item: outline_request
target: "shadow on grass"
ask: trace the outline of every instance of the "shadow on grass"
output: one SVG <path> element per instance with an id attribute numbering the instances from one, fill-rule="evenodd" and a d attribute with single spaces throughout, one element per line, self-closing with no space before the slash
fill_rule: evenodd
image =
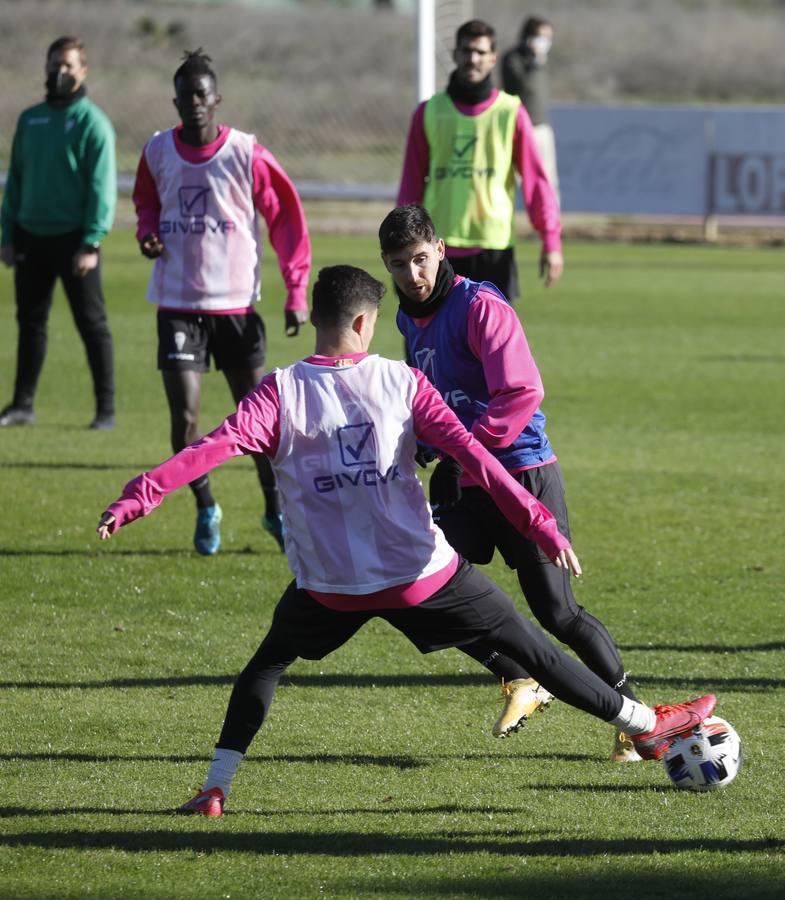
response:
<path id="1" fill-rule="evenodd" d="M 156 463 L 149 465 L 140 465 L 113 463 L 65 462 L 9 461 L 11 462 L 0 462 L 0 469 L 26 469 L 35 470 L 39 469 L 50 470 L 76 470 L 101 471 L 106 470 L 143 472 L 153 467 Z"/>
<path id="2" fill-rule="evenodd" d="M 629 644 L 619 645 L 619 651 L 655 651 L 724 653 L 780 651 L 785 650 L 785 641 L 778 641 L 766 643 L 745 645 L 709 644 L 693 644 L 689 645 L 660 643 L 638 644 Z"/>
<path id="3" fill-rule="evenodd" d="M 767 354 L 726 354 L 720 355 L 701 356 L 697 357 L 698 361 L 711 363 L 715 362 L 722 363 L 754 363 L 781 364 L 785 363 L 785 355 Z"/>
<path id="4" fill-rule="evenodd" d="M 31 832 L 0 836 L 0 847 L 34 847 L 48 849 L 117 850 L 129 852 L 183 851 L 201 853 L 245 853 L 266 856 L 284 855 L 293 856 L 358 857 L 383 854 L 387 858 L 394 855 L 488 854 L 499 857 L 571 857 L 575 858 L 644 856 L 694 852 L 764 854 L 785 848 L 785 839 L 776 838 L 750 839 L 722 839 L 704 838 L 655 840 L 630 838 L 614 840 L 553 838 L 530 840 L 526 831 L 508 830 L 493 834 L 486 832 L 437 832 L 415 836 L 376 832 L 336 831 L 323 832 L 307 831 L 279 833 L 229 830 L 218 823 L 207 823 L 208 831 L 151 830 L 142 832 L 125 830 L 80 830 Z M 228 826 L 238 814 L 226 816 Z"/>
<path id="5" fill-rule="evenodd" d="M 434 760 L 447 760 L 466 761 L 477 760 L 488 761 L 489 753 L 429 754 L 419 758 L 407 755 L 387 756 L 378 756 L 370 754 L 327 754 L 314 752 L 310 754 L 251 754 L 245 758 L 244 765 L 279 763 L 366 765 L 396 768 L 402 770 L 428 767 Z M 103 763 L 125 762 L 140 763 L 151 762 L 208 764 L 211 756 L 205 755 L 143 754 L 136 755 L 104 753 L 66 752 L 14 752 L 0 753 L 0 761 Z M 498 744 L 494 744 L 493 759 L 520 759 L 556 762 L 596 762 L 605 760 L 604 756 L 586 753 L 551 753 L 530 751 L 520 752 L 511 746 L 508 754 L 501 754 Z M 559 786 L 543 785 L 543 789 Z"/>
<path id="6" fill-rule="evenodd" d="M 777 874 L 730 872 L 724 869 L 720 872 L 661 871 L 653 865 L 637 861 L 633 868 L 616 865 L 609 871 L 599 871 L 596 867 L 581 875 L 563 871 L 533 872 L 525 868 L 526 859 L 516 866 L 512 860 L 504 861 L 495 871 L 479 876 L 457 875 L 446 872 L 426 877 L 421 875 L 397 878 L 331 879 L 328 883 L 329 890 L 334 896 L 418 897 L 481 898 L 569 898 L 573 900 L 598 900 L 629 895 L 639 900 L 660 900 L 664 897 L 697 900 L 737 900 L 741 897 L 758 900 L 782 900 L 782 878 Z"/>
<path id="7" fill-rule="evenodd" d="M 333 688 L 460 687 L 487 687 L 493 683 L 486 673 L 433 674 L 419 673 L 395 674 L 286 674 L 281 681 L 281 687 Z M 236 675 L 195 675 L 104 679 L 92 681 L 39 680 L 35 681 L 0 681 L 0 689 L 52 689 L 56 690 L 89 689 L 167 688 L 220 685 L 232 686 Z M 633 683 L 642 685 L 671 686 L 698 692 L 737 691 L 752 691 L 785 687 L 785 680 L 761 677 L 694 677 L 643 675 L 632 673 L 630 679 Z"/>
<path id="8" fill-rule="evenodd" d="M 436 815 L 519 815 L 528 813 L 530 805 L 528 801 L 516 806 L 446 804 L 430 806 L 403 806 L 381 801 L 375 805 L 364 807 L 342 807 L 321 809 L 287 807 L 280 809 L 238 809 L 233 807 L 226 812 L 226 817 L 253 816 L 264 818 L 287 818 L 295 816 L 305 816 L 311 818 L 350 815 L 378 815 L 387 816 L 391 814 L 419 816 Z M 162 809 L 99 807 L 82 806 L 49 808 L 45 807 L 11 807 L 0 807 L 0 819 L 39 818 L 86 815 L 129 816 L 175 816 L 173 808 Z M 521 784 L 517 787 L 521 792 L 546 790 L 551 792 L 618 793 L 642 793 L 659 794 L 663 792 L 662 787 L 636 785 L 628 787 L 612 785 Z"/>
<path id="9" fill-rule="evenodd" d="M 82 550 L 74 548 L 52 549 L 35 548 L 21 549 L 0 548 L 0 557 L 81 557 L 93 559 L 104 559 L 109 560 L 113 557 L 137 557 L 188 558 L 194 560 L 198 558 L 193 549 L 184 547 L 176 548 L 120 549 L 113 546 L 109 549 L 98 548 L 89 550 Z M 233 549 L 222 548 L 220 556 L 247 555 L 260 555 L 260 551 L 248 546 L 243 548 Z M 279 550 L 275 554 L 280 556 Z"/>
<path id="10" fill-rule="evenodd" d="M 340 806 L 333 809 L 300 809 L 289 806 L 282 809 L 239 809 L 233 807 L 225 812 L 226 817 L 255 816 L 265 819 L 285 819 L 294 816 L 306 816 L 310 818 L 328 818 L 332 816 L 387 816 L 391 815 L 412 816 L 459 816 L 472 815 L 517 816 L 528 813 L 530 802 L 523 803 L 519 806 L 468 806 L 461 804 L 444 804 L 437 806 L 399 806 L 381 802 L 373 806 Z M 100 806 L 71 806 L 52 808 L 44 806 L 0 806 L 0 819 L 43 819 L 55 816 L 175 816 L 174 808 L 160 809 L 110 807 Z M 517 787 L 522 794 L 528 791 L 547 791 L 565 793 L 636 794 L 662 794 L 663 787 L 636 785 L 625 787 L 621 785 L 597 784 L 567 785 L 562 784 L 522 784 Z"/>
<path id="11" fill-rule="evenodd" d="M 632 673 L 629 680 L 635 684 L 675 687 L 685 690 L 719 693 L 721 691 L 755 692 L 760 690 L 785 688 L 785 679 L 758 677 L 745 678 L 741 677 L 730 677 L 722 678 L 705 676 L 697 678 L 692 677 L 646 675 L 639 675 Z"/>
<path id="12" fill-rule="evenodd" d="M 366 754 L 325 754 L 315 753 L 298 755 L 283 754 L 277 755 L 250 755 L 244 760 L 244 764 L 285 762 L 290 763 L 364 765 L 395 768 L 401 770 L 424 768 L 431 764 L 426 757 L 419 758 L 408 756 L 389 756 Z M 125 762 L 160 762 L 180 764 L 185 763 L 208 764 L 212 755 L 169 755 L 163 754 L 151 755 L 103 754 L 76 752 L 28 753 L 12 753 L 0 753 L 0 761 L 104 763 Z M 553 758 L 566 759 L 561 756 Z"/>
<path id="13" fill-rule="evenodd" d="M 158 465 L 161 460 L 143 464 L 124 464 L 115 462 L 109 463 L 97 463 L 73 461 L 26 461 L 14 460 L 0 463 L 0 469 L 57 470 L 117 471 L 139 473 L 147 471 Z M 239 471 L 245 474 L 245 470 L 233 465 L 223 470 L 230 472 Z"/>

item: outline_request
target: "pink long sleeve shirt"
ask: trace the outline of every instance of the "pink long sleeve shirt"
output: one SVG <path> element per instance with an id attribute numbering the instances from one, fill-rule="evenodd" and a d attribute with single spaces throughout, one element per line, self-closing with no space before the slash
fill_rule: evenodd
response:
<path id="1" fill-rule="evenodd" d="M 473 424 L 471 433 L 486 448 L 507 448 L 529 422 L 544 398 L 544 389 L 539 371 L 528 344 L 524 330 L 513 307 L 503 302 L 493 293 L 480 289 L 469 309 L 466 323 L 468 343 L 472 353 L 481 363 L 491 399 L 485 412 Z M 462 486 L 471 486 L 477 483 L 467 470 L 461 480 Z M 431 321 L 432 317 L 412 318 L 416 326 L 423 328 Z M 537 465 L 549 464 L 556 461 L 556 455 Z M 535 466 L 525 466 L 511 470 L 512 474 Z M 456 276 L 454 284 L 463 279 Z"/>
<path id="2" fill-rule="evenodd" d="M 532 226 L 540 235 L 544 252 L 561 251 L 561 230 L 559 205 L 537 151 L 532 122 L 522 104 L 518 110 L 511 163 L 520 177 L 522 197 Z M 424 111 L 426 103 L 422 102 L 415 110 L 411 121 L 397 201 L 398 206 L 413 203 L 422 204 L 430 165 L 430 150 L 424 126 Z M 460 113 L 467 116 L 476 116 L 488 109 L 498 97 L 499 91 L 495 88 L 487 100 L 473 105 L 453 102 Z M 483 247 L 469 248 L 447 247 L 448 256 L 470 255 L 481 251 Z"/>
<path id="3" fill-rule="evenodd" d="M 192 481 L 231 458 L 247 453 L 263 453 L 271 458 L 275 456 L 280 438 L 280 402 L 275 373 L 270 373 L 239 403 L 237 411 L 212 432 L 153 469 L 135 478 L 126 485 L 120 498 L 107 508 L 116 520 L 110 527 L 110 533 L 155 509 L 167 494 Z M 563 549 L 569 548 L 569 541 L 561 534 L 550 511 L 509 476 L 501 464 L 466 431 L 436 390 L 419 370 L 413 369 L 417 384 L 412 410 L 414 429 L 417 438 L 440 449 L 457 460 L 477 483 L 490 493 L 503 513 L 520 532 L 537 543 L 552 560 Z M 456 571 L 458 560 L 456 555 L 446 567 L 428 578 L 362 595 L 331 594 L 309 591 L 320 603 L 338 610 L 393 608 L 416 605 L 440 589 Z M 312 356 L 306 362 L 318 365 L 334 366 L 339 357 Z M 360 353 L 348 356 L 356 363 L 368 354 Z"/>
<path id="4" fill-rule="evenodd" d="M 254 206 L 262 216 L 267 226 L 270 243 L 276 253 L 287 292 L 284 310 L 308 309 L 306 292 L 311 263 L 311 244 L 304 212 L 297 190 L 271 151 L 255 143 L 252 164 L 252 189 Z M 157 187 L 143 151 L 137 170 L 133 196 L 137 217 L 136 237 L 139 241 L 148 234 L 158 234 L 161 206 Z M 188 163 L 197 165 L 211 159 L 225 143 L 232 129 L 220 124 L 216 140 L 204 146 L 198 147 L 187 144 L 180 137 L 182 125 L 174 129 L 175 146 L 179 155 Z"/>

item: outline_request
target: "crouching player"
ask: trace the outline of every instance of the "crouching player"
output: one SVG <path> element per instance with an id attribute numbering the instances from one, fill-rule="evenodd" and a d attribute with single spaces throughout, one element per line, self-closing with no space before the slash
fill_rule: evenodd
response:
<path id="1" fill-rule="evenodd" d="M 368 353 L 384 286 L 359 268 L 339 266 L 322 269 L 314 287 L 311 319 L 316 329 L 315 355 L 266 376 L 219 428 L 131 482 L 102 516 L 97 529 L 102 540 L 159 505 L 164 497 L 230 458 L 247 453 L 265 453 L 270 459 L 278 481 L 286 532 L 286 553 L 295 576 L 277 605 L 269 632 L 235 683 L 222 730 L 202 790 L 179 811 L 220 817 L 238 765 L 265 719 L 281 675 L 297 658 L 320 659 L 340 647 L 373 617 L 381 617 L 403 633 L 424 653 L 490 638 L 558 698 L 630 733 L 642 757 L 660 758 L 675 737 L 701 722 L 714 709 L 714 696 L 654 709 L 622 696 L 581 663 L 566 655 L 516 610 L 511 600 L 490 580 L 457 555 L 433 521 L 414 464 L 417 439 L 454 457 L 485 488 L 520 532 L 536 542 L 556 566 L 581 574 L 578 561 L 549 511 L 512 477 L 465 429 L 420 371 Z"/>

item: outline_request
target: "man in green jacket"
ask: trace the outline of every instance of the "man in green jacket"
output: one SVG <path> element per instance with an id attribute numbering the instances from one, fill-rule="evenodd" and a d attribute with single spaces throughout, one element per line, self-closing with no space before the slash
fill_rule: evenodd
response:
<path id="1" fill-rule="evenodd" d="M 100 275 L 100 243 L 112 226 L 116 202 L 115 138 L 113 127 L 103 111 L 87 98 L 84 83 L 88 71 L 83 43 L 75 37 L 61 37 L 48 48 L 46 63 L 46 101 L 22 112 L 15 132 L 1 215 L 0 257 L 6 265 L 15 267 L 16 308 L 19 331 L 16 378 L 13 401 L 0 412 L 0 426 L 35 424 L 33 402 L 46 351 L 47 324 L 55 283 L 60 277 L 86 351 L 94 386 L 97 412 L 89 427 L 104 430 L 115 426 L 113 346 L 106 315 Z"/>

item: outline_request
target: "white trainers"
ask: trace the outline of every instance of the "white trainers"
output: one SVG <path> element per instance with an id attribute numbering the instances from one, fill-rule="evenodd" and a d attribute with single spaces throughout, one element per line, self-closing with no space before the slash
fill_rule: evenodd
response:
<path id="1" fill-rule="evenodd" d="M 532 678 L 516 679 L 509 682 L 502 682 L 502 699 L 506 702 L 502 712 L 492 727 L 492 734 L 496 737 L 505 737 L 517 731 L 532 714 L 538 710 L 543 710 L 553 701 L 554 696 Z"/>

